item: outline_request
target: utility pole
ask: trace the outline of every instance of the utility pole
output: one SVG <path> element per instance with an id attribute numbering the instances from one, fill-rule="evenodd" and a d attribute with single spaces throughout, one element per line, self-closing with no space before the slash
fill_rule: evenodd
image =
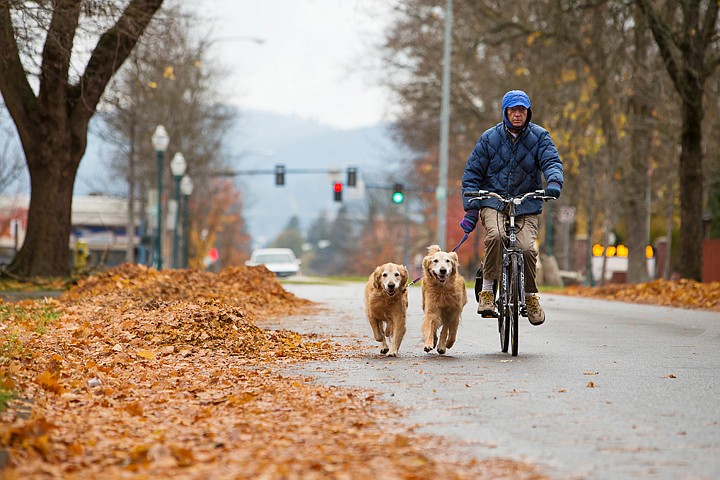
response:
<path id="1" fill-rule="evenodd" d="M 438 202 L 438 231 L 437 244 L 444 248 L 446 238 L 448 182 L 448 148 L 450 105 L 450 83 L 452 40 L 453 0 L 447 0 L 445 16 L 444 43 L 444 54 L 441 108 L 441 124 L 439 158 L 439 182 L 436 194 Z"/>

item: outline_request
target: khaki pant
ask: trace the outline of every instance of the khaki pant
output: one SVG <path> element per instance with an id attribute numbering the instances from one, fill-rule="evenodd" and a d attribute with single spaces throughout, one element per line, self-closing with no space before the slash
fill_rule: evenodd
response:
<path id="1" fill-rule="evenodd" d="M 483 263 L 483 279 L 500 280 L 502 273 L 502 254 L 501 233 L 503 242 L 508 242 L 504 226 L 506 215 L 492 208 L 485 207 L 481 209 L 480 214 L 481 221 L 487 232 L 484 242 L 485 248 L 485 255 Z M 525 293 L 538 293 L 536 281 L 537 259 L 538 254 L 535 242 L 538 234 L 539 215 L 526 215 L 516 218 L 517 246 L 524 250 L 525 275 Z"/>

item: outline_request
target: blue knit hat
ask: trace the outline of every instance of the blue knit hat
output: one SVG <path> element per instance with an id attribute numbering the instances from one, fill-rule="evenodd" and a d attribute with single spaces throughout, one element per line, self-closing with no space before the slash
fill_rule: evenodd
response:
<path id="1" fill-rule="evenodd" d="M 502 101 L 502 116 L 504 124 L 509 128 L 514 128 L 507 118 L 506 114 L 507 108 L 518 106 L 524 106 L 528 111 L 526 125 L 530 122 L 532 115 L 530 99 L 528 95 L 523 90 L 511 90 L 504 95 Z"/>

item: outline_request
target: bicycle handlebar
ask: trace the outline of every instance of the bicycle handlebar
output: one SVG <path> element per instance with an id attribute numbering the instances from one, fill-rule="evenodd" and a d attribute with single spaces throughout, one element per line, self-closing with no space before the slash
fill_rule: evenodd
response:
<path id="1" fill-rule="evenodd" d="M 504 203 L 512 203 L 516 205 L 519 205 L 529 198 L 535 198 L 545 200 L 556 200 L 555 197 L 546 195 L 544 190 L 538 190 L 526 193 L 518 197 L 503 197 L 497 193 L 485 190 L 481 190 L 477 191 L 468 191 L 463 193 L 463 197 L 473 197 L 473 200 L 480 200 L 490 198 L 494 198 Z"/>

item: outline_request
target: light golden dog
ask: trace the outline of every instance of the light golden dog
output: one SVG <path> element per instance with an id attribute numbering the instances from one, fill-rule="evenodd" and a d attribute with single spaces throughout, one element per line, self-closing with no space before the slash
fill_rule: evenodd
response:
<path id="1" fill-rule="evenodd" d="M 369 277 L 365 289 L 365 295 L 366 314 L 374 335 L 375 340 L 381 343 L 381 354 L 385 354 L 389 357 L 396 357 L 406 330 L 406 321 L 408 305 L 408 294 L 407 290 L 408 272 L 405 266 L 392 263 L 387 263 L 377 267 Z M 387 341 L 391 338 L 391 344 L 388 349 Z"/>
<path id="2" fill-rule="evenodd" d="M 458 271 L 458 255 L 454 252 L 445 252 L 437 245 L 428 246 L 428 254 L 423 258 L 422 307 L 425 312 L 422 325 L 425 352 L 429 352 L 436 347 L 439 354 L 443 354 L 454 345 L 461 317 L 462 310 L 467 301 L 467 294 L 464 280 Z M 441 328 L 439 339 L 437 332 Z"/>

